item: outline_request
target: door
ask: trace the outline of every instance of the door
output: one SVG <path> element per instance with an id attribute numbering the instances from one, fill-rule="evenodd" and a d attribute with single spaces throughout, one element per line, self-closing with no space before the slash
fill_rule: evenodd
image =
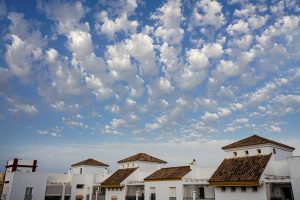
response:
<path id="1" fill-rule="evenodd" d="M 199 187 L 199 195 L 200 199 L 204 199 L 205 197 L 204 187 Z"/>
<path id="2" fill-rule="evenodd" d="M 118 200 L 116 196 L 112 196 L 111 199 L 112 200 Z"/>
<path id="3" fill-rule="evenodd" d="M 293 196 L 291 189 L 292 188 L 282 188 L 282 191 L 284 195 L 284 199 L 287 200 L 293 200 L 294 199 Z"/>

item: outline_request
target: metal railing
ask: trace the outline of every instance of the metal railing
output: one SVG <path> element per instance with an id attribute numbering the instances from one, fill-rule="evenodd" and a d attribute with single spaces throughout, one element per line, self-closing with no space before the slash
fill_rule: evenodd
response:
<path id="1" fill-rule="evenodd" d="M 25 195 L 24 200 L 32 200 L 32 197 L 34 196 L 30 195 Z"/>
<path id="2" fill-rule="evenodd" d="M 127 196 L 126 195 L 125 200 L 136 200 L 136 196 Z M 139 196 L 138 199 L 139 200 L 144 200 L 144 197 L 143 196 Z"/>

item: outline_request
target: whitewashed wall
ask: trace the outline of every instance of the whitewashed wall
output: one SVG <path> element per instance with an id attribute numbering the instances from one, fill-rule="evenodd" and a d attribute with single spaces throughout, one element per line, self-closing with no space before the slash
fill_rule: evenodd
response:
<path id="1" fill-rule="evenodd" d="M 241 187 L 236 187 L 236 191 L 235 192 L 231 192 L 231 188 L 230 187 L 226 187 L 226 192 L 222 192 L 221 189 L 221 187 L 216 187 L 215 190 L 215 200 L 267 200 L 266 192 L 264 186 L 260 186 L 262 187 L 258 187 L 258 191 L 256 192 L 252 192 L 252 188 L 251 187 L 247 187 L 247 191 L 245 192 L 241 192 Z"/>
<path id="2" fill-rule="evenodd" d="M 110 189 L 111 190 L 106 189 L 105 200 L 111 200 L 113 196 L 114 197 L 117 197 L 117 200 L 125 200 L 126 192 L 126 187 L 121 190 L 119 188 L 117 192 L 115 188 L 114 190 Z"/>
<path id="3" fill-rule="evenodd" d="M 175 187 L 176 189 L 176 200 L 182 200 L 183 198 L 183 185 L 181 180 L 177 180 L 179 181 L 155 181 L 145 182 L 145 200 L 148 200 L 150 197 L 150 188 L 155 188 L 156 198 L 158 200 L 165 200 L 169 199 L 170 195 L 169 193 L 170 189 L 170 187 Z"/>
<path id="4" fill-rule="evenodd" d="M 24 199 L 25 194 L 26 190 L 26 187 L 30 187 L 34 188 L 32 193 L 33 197 L 32 200 L 40 200 L 45 198 L 45 194 L 47 182 L 47 173 L 27 172 L 15 172 L 12 177 L 10 193 L 7 197 L 8 200 L 20 200 Z"/>
<path id="5" fill-rule="evenodd" d="M 300 156 L 296 156 L 288 158 L 289 169 L 291 176 L 291 180 L 292 186 L 294 197 L 295 200 L 300 200 L 300 167 Z"/>

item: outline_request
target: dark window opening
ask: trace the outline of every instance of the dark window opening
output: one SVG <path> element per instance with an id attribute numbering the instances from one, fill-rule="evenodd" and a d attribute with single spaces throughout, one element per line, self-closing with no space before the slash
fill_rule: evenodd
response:
<path id="1" fill-rule="evenodd" d="M 233 152 L 233 155 L 236 156 L 237 156 L 237 152 Z"/>
<path id="2" fill-rule="evenodd" d="M 200 187 L 199 190 L 199 195 L 200 199 L 204 199 L 205 197 L 205 192 L 204 187 Z"/>
<path id="3" fill-rule="evenodd" d="M 151 193 L 150 196 L 150 200 L 156 200 L 156 194 L 155 193 Z"/>
<path id="4" fill-rule="evenodd" d="M 235 192 L 236 191 L 236 187 L 234 186 L 231 187 L 231 192 Z"/>
<path id="5" fill-rule="evenodd" d="M 81 175 L 83 171 L 81 167 L 80 169 L 80 173 Z"/>
<path id="6" fill-rule="evenodd" d="M 221 189 L 222 192 L 226 192 L 226 187 L 224 186 L 222 186 Z"/>
<path id="7" fill-rule="evenodd" d="M 273 154 L 276 154 L 276 150 L 277 149 L 273 148 Z"/>
<path id="8" fill-rule="evenodd" d="M 261 149 L 257 149 L 258 154 L 261 154 Z"/>
<path id="9" fill-rule="evenodd" d="M 77 184 L 76 187 L 78 189 L 83 189 L 84 188 L 84 184 Z"/>
<path id="10" fill-rule="evenodd" d="M 253 186 L 252 188 L 252 192 L 257 192 L 258 190 L 257 186 Z"/>
<path id="11" fill-rule="evenodd" d="M 241 188 L 241 192 L 246 192 L 247 188 L 246 190 L 246 186 L 242 186 Z"/>
<path id="12" fill-rule="evenodd" d="M 249 155 L 249 151 L 247 149 L 245 152 L 246 155 Z"/>

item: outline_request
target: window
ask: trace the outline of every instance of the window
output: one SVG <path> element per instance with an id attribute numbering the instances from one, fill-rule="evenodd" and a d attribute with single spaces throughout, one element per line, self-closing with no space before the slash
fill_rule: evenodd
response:
<path id="1" fill-rule="evenodd" d="M 221 192 L 226 192 L 226 187 L 224 186 L 221 187 Z"/>
<path id="2" fill-rule="evenodd" d="M 31 187 L 26 187 L 25 196 L 32 196 L 32 194 L 33 188 Z"/>
<path id="3" fill-rule="evenodd" d="M 84 184 L 77 184 L 76 187 L 78 189 L 83 189 L 84 188 Z"/>
<path id="4" fill-rule="evenodd" d="M 252 192 L 257 192 L 258 190 L 257 186 L 253 186 L 252 188 Z"/>
<path id="5" fill-rule="evenodd" d="M 150 200 L 156 200 L 155 187 L 150 187 Z"/>
<path id="6" fill-rule="evenodd" d="M 80 169 L 80 173 L 81 175 L 83 171 L 81 167 Z"/>
<path id="7" fill-rule="evenodd" d="M 176 200 L 176 187 L 170 187 L 169 190 L 169 200 Z"/>
<path id="8" fill-rule="evenodd" d="M 246 186 L 242 186 L 241 188 L 241 192 L 246 192 L 247 191 Z"/>
<path id="9" fill-rule="evenodd" d="M 249 156 L 249 151 L 247 149 L 245 152 L 246 157 L 248 154 Z"/>
<path id="10" fill-rule="evenodd" d="M 236 191 L 236 187 L 234 186 L 231 187 L 231 192 L 235 192 Z"/>
<path id="11" fill-rule="evenodd" d="M 237 152 L 233 152 L 233 154 L 236 158 L 237 155 Z"/>
<path id="12" fill-rule="evenodd" d="M 273 148 L 273 154 L 276 154 L 276 150 L 277 149 Z"/>
<path id="13" fill-rule="evenodd" d="M 261 154 L 261 149 L 257 149 L 257 153 L 260 154 Z"/>

